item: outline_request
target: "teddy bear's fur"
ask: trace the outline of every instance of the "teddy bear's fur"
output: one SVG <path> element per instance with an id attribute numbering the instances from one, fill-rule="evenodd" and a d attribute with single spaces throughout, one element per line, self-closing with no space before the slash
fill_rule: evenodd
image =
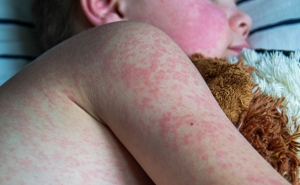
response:
<path id="1" fill-rule="evenodd" d="M 247 110 L 249 106 L 252 99 L 252 94 L 253 84 L 248 74 L 253 71 L 255 68 L 243 66 L 241 61 L 237 63 L 237 65 L 232 64 L 223 59 L 218 59 L 206 58 L 200 54 L 195 54 L 197 55 L 193 55 L 191 59 L 198 70 L 206 82 L 215 98 L 216 98 L 220 106 L 227 116 L 232 122 L 234 125 L 238 124 L 239 118 L 242 113 Z"/>
<path id="2" fill-rule="evenodd" d="M 278 109 L 280 106 L 283 111 L 285 109 L 279 105 L 285 98 L 275 99 L 270 96 L 262 94 L 258 89 L 254 94 L 248 110 L 245 114 L 241 116 L 238 128 L 241 133 L 255 149 L 259 152 L 262 157 L 273 166 L 275 170 L 276 170 L 290 182 L 293 184 L 298 184 L 299 182 L 298 176 L 299 170 L 299 166 L 300 162 L 297 153 L 299 147 L 299 143 L 293 140 L 299 137 L 299 134 L 289 134 L 287 127 L 287 117 L 284 112 L 285 111 L 279 112 Z"/>
<path id="3" fill-rule="evenodd" d="M 237 64 L 231 64 L 224 59 L 210 58 L 206 58 L 200 54 L 196 54 L 190 58 L 206 82 L 220 106 L 227 116 L 248 141 L 260 154 L 270 164 L 284 177 L 292 184 L 299 184 L 299 169 L 300 161 L 297 155 L 300 144 L 295 141 L 300 135 L 299 133 L 291 134 L 287 128 L 287 117 L 284 112 L 284 107 L 280 106 L 284 98 L 275 98 L 261 93 L 259 89 L 252 93 L 255 86 L 249 74 L 255 70 L 253 67 L 245 66 L 244 67 L 242 58 Z"/>

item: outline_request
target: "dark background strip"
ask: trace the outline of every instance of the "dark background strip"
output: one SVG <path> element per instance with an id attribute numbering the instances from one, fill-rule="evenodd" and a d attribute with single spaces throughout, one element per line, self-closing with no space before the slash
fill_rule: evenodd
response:
<path id="1" fill-rule="evenodd" d="M 0 24 L 9 24 L 21 26 L 30 28 L 34 28 L 34 24 L 30 22 L 16 20 L 8 19 L 0 19 Z"/>
<path id="2" fill-rule="evenodd" d="M 298 19 L 294 19 L 286 20 L 272 24 L 264 25 L 266 26 L 259 27 L 249 32 L 251 33 L 248 35 L 251 35 L 257 32 L 258 32 L 274 28 L 287 25 L 300 24 L 300 18 L 296 18 Z"/>

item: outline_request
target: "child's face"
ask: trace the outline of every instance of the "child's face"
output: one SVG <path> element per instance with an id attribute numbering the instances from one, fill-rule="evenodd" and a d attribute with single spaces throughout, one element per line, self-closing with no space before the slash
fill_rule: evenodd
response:
<path id="1" fill-rule="evenodd" d="M 237 9 L 234 0 L 125 0 L 125 12 L 124 10 L 125 17 L 129 20 L 134 20 L 148 23 L 159 28 L 169 35 L 189 56 L 192 54 L 199 52 L 205 55 L 215 57 L 235 56 L 240 52 L 243 47 L 249 47 L 245 40 L 252 22 L 250 17 Z"/>

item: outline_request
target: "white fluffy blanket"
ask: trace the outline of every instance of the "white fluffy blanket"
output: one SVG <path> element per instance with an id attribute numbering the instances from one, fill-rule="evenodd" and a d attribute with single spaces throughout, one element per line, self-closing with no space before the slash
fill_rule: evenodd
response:
<path id="1" fill-rule="evenodd" d="M 285 99 L 282 103 L 283 106 L 287 106 L 285 112 L 288 117 L 289 121 L 288 126 L 292 132 L 296 131 L 296 126 L 300 125 L 300 59 L 300 51 L 287 52 L 285 51 L 272 51 L 258 52 L 254 50 L 244 49 L 240 56 L 240 57 L 244 58 L 244 64 L 255 67 L 257 69 L 252 74 L 252 78 L 254 83 L 258 84 L 262 92 L 272 96 L 272 97 L 277 98 L 285 97 Z M 228 59 L 233 63 L 237 63 L 237 58 L 232 58 Z M 294 124 L 296 121 L 296 125 Z"/>

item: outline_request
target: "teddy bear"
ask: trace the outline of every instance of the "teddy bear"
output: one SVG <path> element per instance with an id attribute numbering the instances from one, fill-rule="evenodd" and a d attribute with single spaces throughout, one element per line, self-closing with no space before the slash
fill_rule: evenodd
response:
<path id="1" fill-rule="evenodd" d="M 264 159 L 287 180 L 292 184 L 296 184 L 300 183 L 299 174 L 299 170 L 300 160 L 297 154 L 300 150 L 300 143 L 296 140 L 300 138 L 300 133 L 297 124 L 297 118 L 292 118 L 286 114 L 287 108 L 287 104 L 284 96 L 278 97 L 263 92 L 261 86 L 252 74 L 259 71 L 257 66 L 261 65 L 267 61 L 263 60 L 254 65 L 245 65 L 244 61 L 246 57 L 240 57 L 237 62 L 233 62 L 227 59 L 212 58 L 206 57 L 200 54 L 195 54 L 190 58 L 204 79 L 218 103 L 227 116 L 239 131 Z M 266 59 L 270 55 L 262 55 L 261 58 Z M 265 73 L 262 69 L 259 73 Z M 247 51 L 251 53 L 256 51 Z M 261 77 L 265 80 L 267 77 Z M 291 126 L 291 121 L 294 124 Z"/>

